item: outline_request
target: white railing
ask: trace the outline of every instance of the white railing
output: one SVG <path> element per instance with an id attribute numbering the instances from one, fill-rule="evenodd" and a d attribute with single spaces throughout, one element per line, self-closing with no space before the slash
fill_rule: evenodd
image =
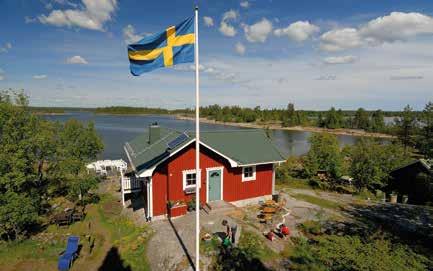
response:
<path id="1" fill-rule="evenodd" d="M 122 177 L 122 187 L 124 192 L 130 192 L 128 191 L 138 190 L 141 188 L 140 185 L 140 181 L 137 179 L 136 178 Z"/>

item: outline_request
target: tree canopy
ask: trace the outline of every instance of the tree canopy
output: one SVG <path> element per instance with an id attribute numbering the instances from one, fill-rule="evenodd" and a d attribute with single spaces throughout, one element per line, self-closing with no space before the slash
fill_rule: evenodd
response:
<path id="1" fill-rule="evenodd" d="M 86 125 L 75 120 L 70 120 L 63 124 L 46 121 L 33 114 L 28 105 L 28 98 L 21 93 L 0 92 L 0 213 L 0 235 L 5 236 L 9 239 L 18 238 L 24 234 L 32 224 L 37 223 L 38 218 L 44 211 L 42 206 L 46 205 L 49 197 L 59 195 L 66 195 L 80 182 L 79 186 L 90 189 L 89 185 L 83 185 L 83 183 L 94 183 L 94 177 L 87 174 L 85 170 L 85 164 L 96 158 L 97 154 L 102 151 L 103 145 L 92 123 Z"/>

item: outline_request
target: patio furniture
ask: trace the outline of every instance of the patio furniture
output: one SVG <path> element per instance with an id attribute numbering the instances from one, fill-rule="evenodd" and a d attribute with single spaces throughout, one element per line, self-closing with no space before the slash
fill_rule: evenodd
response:
<path id="1" fill-rule="evenodd" d="M 66 271 L 70 269 L 75 258 L 77 257 L 79 241 L 79 237 L 77 236 L 70 236 L 67 241 L 67 245 L 66 250 L 60 257 L 58 261 L 58 270 L 61 271 Z"/>
<path id="2" fill-rule="evenodd" d="M 58 226 L 67 225 L 71 224 L 71 212 L 63 212 L 56 214 L 53 219 L 55 224 Z"/>
<path id="3" fill-rule="evenodd" d="M 82 221 L 84 219 L 85 215 L 84 211 L 84 207 L 80 210 L 74 209 L 73 214 L 72 212 L 71 218 L 72 222 L 78 221 Z"/>

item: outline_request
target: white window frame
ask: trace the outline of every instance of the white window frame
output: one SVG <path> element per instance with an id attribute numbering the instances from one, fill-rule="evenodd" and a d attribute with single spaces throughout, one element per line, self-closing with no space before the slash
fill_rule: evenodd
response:
<path id="1" fill-rule="evenodd" d="M 195 169 L 191 169 L 189 170 L 184 170 L 182 171 L 183 177 L 183 189 L 184 191 L 189 188 L 195 188 L 197 184 L 198 181 L 199 185 L 200 188 L 200 181 L 198 179 L 198 175 Z M 187 185 L 186 182 L 186 178 L 187 174 L 196 174 L 196 184 L 194 185 Z M 201 178 L 201 168 L 199 171 Z"/>
<path id="2" fill-rule="evenodd" d="M 257 180 L 256 179 L 256 166 L 252 165 L 254 166 L 246 166 L 242 167 L 242 182 L 251 181 Z M 247 168 L 252 168 L 252 176 L 250 177 L 245 177 L 245 169 Z"/>

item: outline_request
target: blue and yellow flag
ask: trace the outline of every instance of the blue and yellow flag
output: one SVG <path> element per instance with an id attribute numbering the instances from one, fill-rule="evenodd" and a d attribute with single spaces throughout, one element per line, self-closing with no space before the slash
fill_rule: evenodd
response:
<path id="1" fill-rule="evenodd" d="M 128 45 L 128 55 L 130 62 L 130 70 L 133 75 L 137 76 L 143 73 L 148 72 L 161 67 L 169 67 L 180 63 L 193 62 L 194 60 L 194 44 L 195 40 L 194 27 L 194 17 L 190 17 L 176 26 L 170 26 L 163 32 L 144 38 L 135 44 Z"/>

